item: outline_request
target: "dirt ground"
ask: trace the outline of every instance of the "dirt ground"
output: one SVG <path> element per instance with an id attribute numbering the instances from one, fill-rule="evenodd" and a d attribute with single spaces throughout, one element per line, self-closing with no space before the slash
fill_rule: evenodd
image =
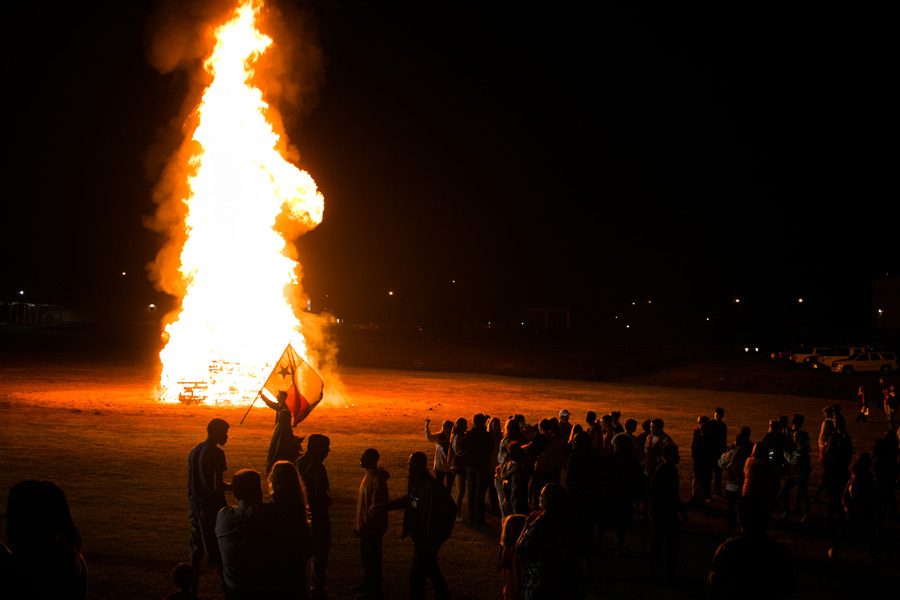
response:
<path id="1" fill-rule="evenodd" d="M 52 365 L 21 361 L 0 366 L 0 504 L 12 484 L 26 478 L 50 478 L 66 489 L 75 519 L 83 534 L 92 598 L 163 598 L 170 590 L 169 571 L 187 556 L 185 461 L 191 447 L 203 439 L 208 419 L 221 416 L 233 424 L 225 451 L 232 471 L 242 468 L 263 469 L 273 416 L 268 408 L 255 408 L 241 426 L 242 408 L 163 405 L 153 401 L 154 373 L 148 365 L 118 362 Z M 617 408 L 625 418 L 662 417 L 675 440 L 682 446 L 682 497 L 687 498 L 690 481 L 690 434 L 697 416 L 724 405 L 731 438 L 739 425 L 750 425 L 757 440 L 772 416 L 806 413 L 811 431 L 817 428 L 821 407 L 833 401 L 817 397 L 745 392 L 658 385 L 668 381 L 604 383 L 402 370 L 348 368 L 341 371 L 346 393 L 341 398 L 329 397 L 298 427 L 300 436 L 319 431 L 332 437 L 332 452 L 327 462 L 332 488 L 334 541 L 331 554 L 329 589 L 333 598 L 353 597 L 347 589 L 361 577 L 356 540 L 352 536 L 352 522 L 361 471 L 357 462 L 364 447 L 377 446 L 392 477 L 389 482 L 392 497 L 405 492 L 405 461 L 412 450 L 433 451 L 422 435 L 425 416 L 435 421 L 482 412 L 503 417 L 521 411 L 531 423 L 567 407 L 579 422 L 588 409 L 602 414 Z M 853 542 L 835 563 L 827 561 L 823 505 L 816 504 L 811 522 L 803 526 L 794 518 L 771 529 L 773 536 L 786 544 L 796 561 L 796 598 L 839 598 L 865 590 L 866 598 L 896 598 L 900 553 L 896 523 L 881 534 L 882 561 L 870 566 L 860 542 Z M 717 501 L 708 511 L 690 513 L 681 554 L 683 580 L 667 586 L 647 577 L 646 556 L 650 536 L 637 525 L 628 538 L 625 556 L 614 557 L 608 543 L 597 562 L 591 598 L 702 598 L 704 577 L 716 546 L 724 539 L 723 504 Z M 441 552 L 441 563 L 455 598 L 499 598 L 496 567 L 498 531 L 495 520 L 487 530 L 476 531 L 459 524 Z M 412 542 L 400 539 L 400 515 L 393 512 L 385 544 L 385 586 L 389 598 L 407 599 L 406 580 Z M 849 425 L 857 450 L 867 450 L 886 427 L 880 410 L 870 423 Z M 204 574 L 203 598 L 219 598 L 211 571 Z M 844 411 L 852 417 L 856 407 L 844 401 Z"/>

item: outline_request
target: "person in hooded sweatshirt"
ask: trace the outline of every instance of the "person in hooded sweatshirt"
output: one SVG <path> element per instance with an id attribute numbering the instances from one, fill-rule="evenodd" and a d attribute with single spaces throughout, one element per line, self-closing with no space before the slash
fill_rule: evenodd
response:
<path id="1" fill-rule="evenodd" d="M 382 599 L 382 541 L 388 525 L 388 514 L 379 508 L 389 501 L 387 482 L 390 476 L 386 470 L 378 465 L 380 454 L 375 448 L 366 448 L 360 459 L 360 467 L 366 470 L 359 489 L 354 532 L 360 541 L 360 553 L 364 576 L 362 584 L 352 587 L 353 592 L 364 594 L 366 598 Z"/>

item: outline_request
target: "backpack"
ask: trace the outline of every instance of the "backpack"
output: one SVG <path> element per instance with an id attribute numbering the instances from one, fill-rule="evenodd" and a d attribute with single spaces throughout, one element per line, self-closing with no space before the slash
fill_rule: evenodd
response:
<path id="1" fill-rule="evenodd" d="M 737 450 L 736 446 L 725 451 L 720 457 L 718 461 L 718 465 L 721 469 L 726 470 L 730 468 L 734 460 Z"/>
<path id="2" fill-rule="evenodd" d="M 433 498 L 433 521 L 432 528 L 434 541 L 440 544 L 447 540 L 450 536 L 455 525 L 458 508 L 447 489 L 442 485 L 435 483 L 432 490 Z"/>

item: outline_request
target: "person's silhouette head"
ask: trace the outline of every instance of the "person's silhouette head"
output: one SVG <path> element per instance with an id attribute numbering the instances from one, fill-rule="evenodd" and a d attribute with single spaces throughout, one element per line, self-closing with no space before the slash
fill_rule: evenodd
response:
<path id="1" fill-rule="evenodd" d="M 588 450 L 591 446 L 591 442 L 590 435 L 583 431 L 579 431 L 573 436 L 572 441 L 572 449 L 577 452 L 579 451 Z"/>
<path id="2" fill-rule="evenodd" d="M 275 502 L 279 502 L 292 499 L 299 500 L 305 506 L 305 496 L 299 475 L 295 466 L 290 461 L 280 460 L 274 464 L 268 478 L 268 484 L 272 497 Z"/>
<path id="3" fill-rule="evenodd" d="M 548 483 L 542 488 L 539 498 L 539 505 L 541 510 L 548 516 L 553 516 L 564 513 L 566 510 L 567 495 L 565 490 L 561 485 L 553 483 Z"/>
<path id="4" fill-rule="evenodd" d="M 175 566 L 171 574 L 171 579 L 174 586 L 180 591 L 187 592 L 193 584 L 194 571 L 190 563 L 182 562 Z"/>
<path id="5" fill-rule="evenodd" d="M 363 451 L 360 460 L 360 466 L 365 469 L 370 470 L 377 469 L 380 455 L 376 448 L 368 448 Z"/>
<path id="6" fill-rule="evenodd" d="M 409 479 L 416 480 L 428 475 L 427 457 L 424 452 L 417 451 L 410 455 L 408 462 L 408 469 Z"/>
<path id="7" fill-rule="evenodd" d="M 316 433 L 310 435 L 307 441 L 307 454 L 312 458 L 319 460 L 324 460 L 330 452 L 330 440 L 326 435 Z"/>
<path id="8" fill-rule="evenodd" d="M 248 505 L 254 505 L 262 502 L 262 497 L 261 476 L 257 471 L 249 469 L 241 469 L 235 473 L 232 479 L 232 491 L 234 496 L 238 501 Z"/>
<path id="9" fill-rule="evenodd" d="M 224 419 L 218 418 L 213 418 L 208 422 L 207 429 L 208 439 L 219 445 L 223 445 L 227 442 L 230 425 Z"/>
<path id="10" fill-rule="evenodd" d="M 27 480 L 14 484 L 8 493 L 6 515 L 7 543 L 14 554 L 19 553 L 27 554 L 44 552 L 55 544 L 62 543 L 76 551 L 80 550 L 81 540 L 80 534 L 73 521 L 65 493 L 60 487 L 51 481 Z"/>

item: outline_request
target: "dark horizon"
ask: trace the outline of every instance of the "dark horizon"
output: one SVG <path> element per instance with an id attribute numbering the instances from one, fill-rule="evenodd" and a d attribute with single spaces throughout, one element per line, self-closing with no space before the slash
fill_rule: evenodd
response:
<path id="1" fill-rule="evenodd" d="M 446 327 L 516 319 L 526 307 L 571 309 L 573 329 L 611 331 L 616 317 L 645 306 L 634 327 L 686 334 L 709 318 L 772 334 L 795 331 L 863 336 L 872 325 L 872 280 L 900 273 L 885 146 L 888 62 L 886 20 L 870 14 L 812 12 L 797 8 L 641 8 L 622 3 L 566 9 L 314 3 L 298 5 L 319 36 L 324 76 L 313 103 L 299 118 L 291 115 L 289 136 L 326 198 L 324 224 L 296 242 L 314 312 L 326 308 L 349 322 L 390 321 Z M 2 302 L 22 300 L 74 306 L 98 314 L 138 314 L 153 302 L 164 310 L 173 301 L 150 285 L 144 271 L 162 243 L 141 221 L 153 213 L 152 191 L 160 171 L 153 155 L 167 144 L 160 138 L 185 101 L 185 77 L 157 74 L 145 60 L 146 29 L 155 2 L 13 8 L 13 30 L 3 43 L 12 70 L 11 159 L 4 163 L 4 179 L 11 184 L 2 226 Z"/>

